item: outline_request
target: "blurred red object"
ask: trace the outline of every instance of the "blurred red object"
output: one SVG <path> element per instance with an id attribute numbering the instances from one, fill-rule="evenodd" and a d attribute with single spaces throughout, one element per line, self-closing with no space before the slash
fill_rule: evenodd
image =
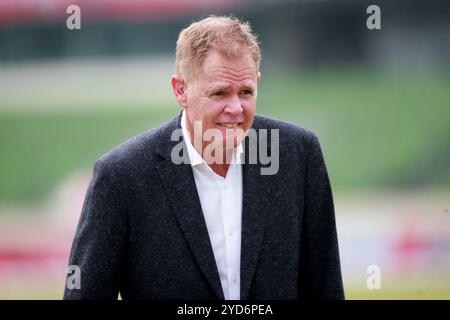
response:
<path id="1" fill-rule="evenodd" d="M 247 1 L 226 0 L 121 0 L 32 0 L 0 0 L 0 25 L 6 25 L 26 23 L 33 23 L 53 21 L 64 21 L 68 16 L 65 9 L 70 5 L 74 4 L 80 6 L 83 21 L 97 19 L 141 19 L 148 18 L 154 20 L 165 19 L 173 16 L 195 14 L 201 14 L 208 10 L 221 10 L 240 6 Z"/>

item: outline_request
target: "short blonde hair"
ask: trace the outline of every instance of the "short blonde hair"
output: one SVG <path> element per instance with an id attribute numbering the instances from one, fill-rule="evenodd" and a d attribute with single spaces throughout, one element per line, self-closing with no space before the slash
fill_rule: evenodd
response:
<path id="1" fill-rule="evenodd" d="M 176 53 L 176 70 L 177 74 L 187 78 L 194 76 L 201 66 L 210 50 L 214 49 L 227 56 L 236 56 L 242 53 L 241 50 L 246 48 L 250 52 L 255 63 L 256 68 L 258 71 L 261 58 L 261 54 L 256 34 L 254 34 L 249 23 L 230 16 L 211 16 L 193 23 L 181 31 L 177 40 Z"/>

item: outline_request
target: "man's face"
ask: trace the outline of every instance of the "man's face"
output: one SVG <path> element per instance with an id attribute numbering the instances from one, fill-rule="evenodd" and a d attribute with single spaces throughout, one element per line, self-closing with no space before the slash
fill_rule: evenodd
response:
<path id="1" fill-rule="evenodd" d="M 257 85 L 259 78 L 259 73 L 249 52 L 235 57 L 227 57 L 212 49 L 208 54 L 194 79 L 186 84 L 186 106 L 184 106 L 186 113 L 187 127 L 192 140 L 194 136 L 194 121 L 201 121 L 203 134 L 209 129 L 218 129 L 222 134 L 224 148 L 228 140 L 228 146 L 236 147 L 244 138 L 239 132 L 245 132 L 252 127 L 256 107 Z"/>

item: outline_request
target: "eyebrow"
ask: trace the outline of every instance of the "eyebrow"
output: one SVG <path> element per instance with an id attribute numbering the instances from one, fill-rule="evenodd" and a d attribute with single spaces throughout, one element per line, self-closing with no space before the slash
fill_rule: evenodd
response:
<path id="1" fill-rule="evenodd" d="M 241 88 L 244 89 L 256 90 L 255 89 L 255 87 L 251 85 L 245 85 Z"/>
<path id="2" fill-rule="evenodd" d="M 209 84 L 207 88 L 207 92 L 222 91 L 228 90 L 230 86 L 229 85 L 221 84 L 218 85 L 214 84 Z M 240 89 L 246 89 L 255 90 L 255 86 L 247 83 L 240 87 Z"/>
<path id="3" fill-rule="evenodd" d="M 207 92 L 210 92 L 221 91 L 225 90 L 229 88 L 229 86 L 223 85 L 218 85 L 210 84 L 207 88 Z"/>

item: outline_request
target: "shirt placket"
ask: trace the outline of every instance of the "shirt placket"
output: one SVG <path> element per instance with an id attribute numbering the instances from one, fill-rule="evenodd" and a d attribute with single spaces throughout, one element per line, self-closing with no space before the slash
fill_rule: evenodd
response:
<path id="1" fill-rule="evenodd" d="M 222 210 L 224 227 L 226 252 L 227 270 L 228 277 L 227 278 L 229 298 L 233 299 L 237 299 L 237 290 L 239 278 L 238 270 L 236 270 L 237 263 L 236 258 L 237 252 L 233 251 L 233 248 L 237 248 L 236 239 L 237 239 L 236 228 L 234 221 L 236 217 L 231 216 L 236 210 L 235 205 L 235 201 L 232 186 L 232 180 L 234 172 L 234 167 L 230 165 L 230 171 L 226 178 L 223 182 L 221 199 L 222 203 Z M 228 198 L 228 202 L 224 200 Z"/>

